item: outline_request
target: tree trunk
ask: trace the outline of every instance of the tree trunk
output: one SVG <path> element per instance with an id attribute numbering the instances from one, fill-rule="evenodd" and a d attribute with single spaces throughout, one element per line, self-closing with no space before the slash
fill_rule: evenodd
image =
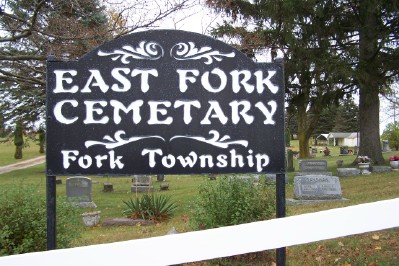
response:
<path id="1" fill-rule="evenodd" d="M 366 92 L 361 90 L 359 102 L 359 109 L 360 113 L 359 117 L 360 134 L 360 140 L 359 155 L 367 156 L 370 157 L 375 164 L 381 164 L 385 161 L 382 155 L 382 149 L 380 141 L 379 128 L 379 94 L 377 90 L 369 90 Z"/>
<path id="2" fill-rule="evenodd" d="M 306 108 L 298 106 L 297 110 L 298 110 L 297 116 L 298 120 L 298 129 L 299 149 L 299 158 L 308 158 L 310 157 L 309 148 L 309 138 L 307 132 L 307 115 Z"/>
<path id="3" fill-rule="evenodd" d="M 44 150 L 45 144 L 46 143 L 40 143 L 39 146 L 39 153 L 45 153 L 45 148 Z"/>
<path id="4" fill-rule="evenodd" d="M 17 159 L 21 159 L 23 158 L 23 154 L 22 152 L 23 146 L 21 145 L 15 146 L 16 148 L 14 158 Z"/>
<path id="5" fill-rule="evenodd" d="M 358 155 L 369 156 L 375 164 L 382 164 L 384 160 L 381 147 L 379 129 L 379 75 L 378 71 L 379 67 L 376 58 L 378 51 L 378 36 L 376 31 L 378 30 L 377 23 L 378 17 L 377 10 L 377 6 L 373 5 L 372 1 L 360 1 L 360 18 L 362 19 L 359 31 L 359 61 L 357 77 L 360 91 L 359 106 L 360 146 Z"/>

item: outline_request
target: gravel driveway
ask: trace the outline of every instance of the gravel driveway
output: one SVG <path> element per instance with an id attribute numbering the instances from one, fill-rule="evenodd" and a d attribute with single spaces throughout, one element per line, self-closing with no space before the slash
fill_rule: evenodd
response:
<path id="1" fill-rule="evenodd" d="M 27 168 L 35 165 L 40 164 L 45 162 L 45 157 L 44 155 L 31 159 L 22 161 L 17 163 L 4 166 L 0 166 L 0 174 L 1 174 L 13 171 L 15 170 Z"/>

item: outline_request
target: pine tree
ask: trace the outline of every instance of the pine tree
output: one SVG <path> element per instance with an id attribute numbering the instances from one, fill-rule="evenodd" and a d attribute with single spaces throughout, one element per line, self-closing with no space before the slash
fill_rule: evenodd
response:
<path id="1" fill-rule="evenodd" d="M 277 51 L 284 55 L 286 82 L 286 100 L 288 104 L 288 112 L 296 115 L 301 159 L 309 156 L 309 141 L 318 125 L 322 110 L 337 103 L 349 90 L 351 86 L 346 85 L 348 78 L 346 74 L 349 67 L 343 61 L 338 51 L 331 46 L 329 40 L 334 31 L 334 12 L 330 11 L 337 7 L 330 1 L 302 1 L 296 0 L 274 1 L 256 1 L 252 3 L 245 1 L 228 2 L 220 0 L 208 1 L 211 6 L 228 14 L 232 18 L 233 23 L 227 21 L 213 32 L 214 36 L 222 37 L 229 36 L 239 43 L 239 49 L 251 56 L 262 50 L 268 51 L 272 60 L 276 57 Z M 241 21 L 245 26 L 234 27 L 234 22 Z M 251 27 L 244 27 L 252 22 Z"/>
<path id="2" fill-rule="evenodd" d="M 298 115 L 298 125 L 301 157 L 308 154 L 307 143 L 322 110 L 331 103 L 343 98 L 345 94 L 352 94 L 354 89 L 359 90 L 359 127 L 361 139 L 359 153 L 371 157 L 376 164 L 383 162 L 379 133 L 379 95 L 399 74 L 399 55 L 398 51 L 399 41 L 399 7 L 396 1 L 385 0 L 337 1 L 325 0 L 321 1 L 311 0 L 286 0 L 276 1 L 270 0 L 249 2 L 245 1 L 208 0 L 207 3 L 214 8 L 225 13 L 233 20 L 226 23 L 213 32 L 218 36 L 235 37 L 234 41 L 242 45 L 243 51 L 250 50 L 249 54 L 254 54 L 258 51 L 266 49 L 273 59 L 278 52 L 284 54 L 287 91 L 287 100 L 290 106 Z M 242 22 L 244 27 L 233 26 L 237 22 Z"/>
<path id="3" fill-rule="evenodd" d="M 337 109 L 336 115 L 334 121 L 334 126 L 332 130 L 334 132 L 358 132 L 359 130 L 358 110 L 358 106 L 356 105 L 352 99 L 345 99 L 341 101 L 341 103 Z"/>

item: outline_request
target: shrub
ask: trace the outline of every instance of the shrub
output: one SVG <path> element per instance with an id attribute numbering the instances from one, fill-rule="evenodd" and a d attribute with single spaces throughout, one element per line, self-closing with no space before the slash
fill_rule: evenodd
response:
<path id="1" fill-rule="evenodd" d="M 131 197 L 129 201 L 123 201 L 128 209 L 123 210 L 123 214 L 130 218 L 134 219 L 141 218 L 141 219 L 157 221 L 157 222 L 169 219 L 173 214 L 173 212 L 177 207 L 174 202 L 171 202 L 171 198 L 169 196 L 152 194 L 145 194 L 141 197 L 136 197 L 134 201 Z"/>
<path id="2" fill-rule="evenodd" d="M 275 212 L 275 196 L 274 187 L 268 186 L 261 184 L 256 185 L 252 182 L 240 178 L 232 177 L 223 177 L 213 181 L 208 181 L 200 186 L 199 191 L 199 195 L 193 205 L 193 214 L 190 220 L 191 225 L 195 229 L 206 229 L 252 222 L 256 221 L 265 220 L 272 218 Z"/>
<path id="3" fill-rule="evenodd" d="M 15 186 L 1 187 L 0 192 L 0 256 L 18 254 L 30 252 L 43 251 L 47 249 L 47 227 L 46 202 L 45 197 L 37 193 L 35 187 L 20 186 L 14 185 Z M 70 205 L 63 203 L 66 201 L 58 200 L 57 209 L 57 248 L 63 248 L 68 247 L 69 243 L 79 235 L 79 230 L 76 229 L 81 228 L 79 216 L 76 209 L 73 209 Z"/>

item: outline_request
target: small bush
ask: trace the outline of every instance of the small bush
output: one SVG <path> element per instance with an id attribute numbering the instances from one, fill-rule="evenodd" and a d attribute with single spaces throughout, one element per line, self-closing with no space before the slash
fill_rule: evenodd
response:
<path id="1" fill-rule="evenodd" d="M 273 217 L 275 213 L 275 196 L 274 187 L 272 187 L 260 184 L 256 185 L 252 182 L 238 178 L 232 177 L 223 177 L 213 181 L 208 181 L 200 186 L 199 191 L 199 196 L 195 201 L 193 205 L 193 214 L 190 220 L 191 225 L 195 229 L 206 229 L 240 224 L 269 219 Z"/>
<path id="2" fill-rule="evenodd" d="M 46 201 L 44 196 L 38 194 L 35 187 L 16 186 L 2 187 L 0 190 L 0 256 L 18 254 L 30 252 L 43 251 L 47 249 L 47 229 Z M 64 203 L 65 201 L 58 200 L 57 209 L 57 248 L 66 248 L 72 240 L 79 236 L 79 230 L 76 229 L 81 227 L 79 216 L 76 209 Z"/>
<path id="3" fill-rule="evenodd" d="M 171 198 L 169 196 L 152 194 L 145 194 L 141 197 L 137 197 L 134 201 L 131 197 L 129 201 L 123 201 L 127 208 L 123 212 L 128 218 L 137 219 L 141 219 L 157 221 L 161 221 L 169 219 L 173 214 L 173 212 L 177 207 L 174 202 L 171 202 Z"/>

